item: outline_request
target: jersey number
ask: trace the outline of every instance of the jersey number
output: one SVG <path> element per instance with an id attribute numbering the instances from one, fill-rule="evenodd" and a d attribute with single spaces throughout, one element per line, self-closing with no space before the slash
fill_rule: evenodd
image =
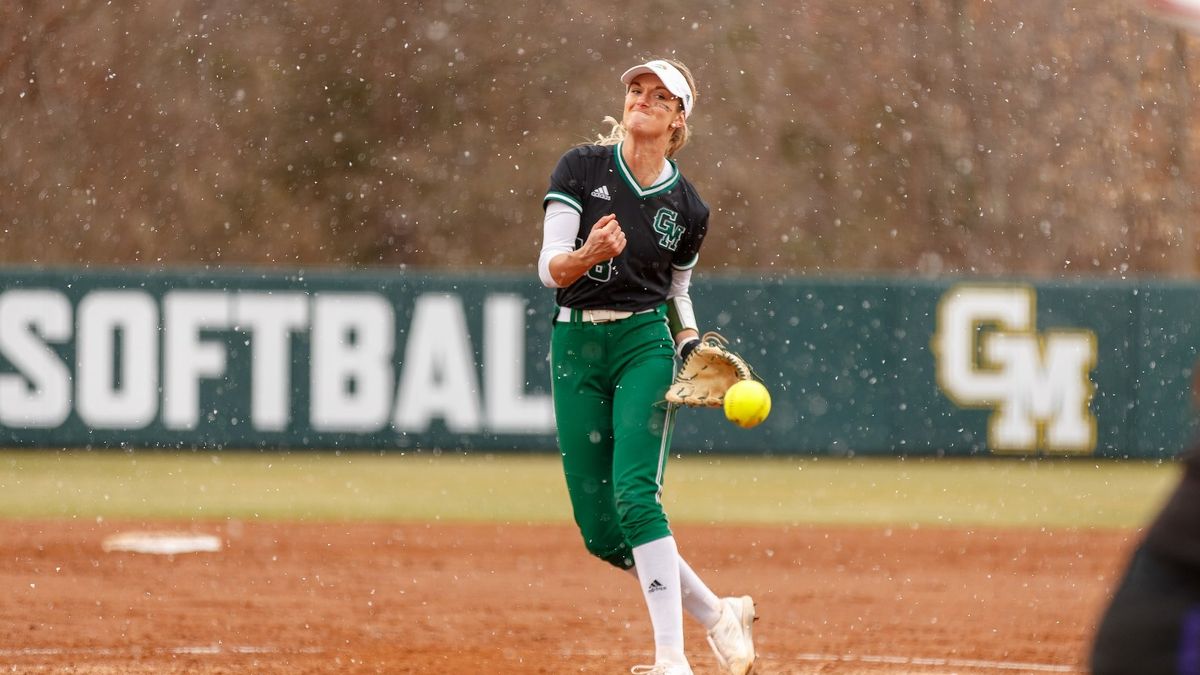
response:
<path id="1" fill-rule="evenodd" d="M 658 245 L 662 248 L 672 251 L 676 251 L 686 227 L 677 224 L 678 213 L 664 207 L 658 210 L 653 221 L 653 230 L 660 235 Z"/>
<path id="2" fill-rule="evenodd" d="M 612 265 L 612 258 L 594 265 L 590 267 L 586 274 L 587 277 L 598 282 L 606 282 L 611 279 Z M 576 238 L 576 249 L 582 248 L 584 242 L 583 238 Z"/>

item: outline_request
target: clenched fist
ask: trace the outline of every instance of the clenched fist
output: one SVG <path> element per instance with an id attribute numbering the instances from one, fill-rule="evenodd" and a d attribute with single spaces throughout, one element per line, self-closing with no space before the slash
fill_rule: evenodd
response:
<path id="1" fill-rule="evenodd" d="M 587 238 L 579 252 L 589 265 L 593 265 L 615 257 L 622 252 L 626 244 L 626 237 L 614 214 L 609 214 L 600 218 L 593 226 Z"/>

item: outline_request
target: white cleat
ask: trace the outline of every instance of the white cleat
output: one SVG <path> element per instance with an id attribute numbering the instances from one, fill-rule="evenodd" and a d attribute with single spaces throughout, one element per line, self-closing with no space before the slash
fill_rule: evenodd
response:
<path id="1" fill-rule="evenodd" d="M 630 672 L 634 675 L 693 675 L 693 671 L 687 663 L 680 664 L 666 663 L 661 663 L 651 666 L 641 665 L 633 667 Z"/>
<path id="2" fill-rule="evenodd" d="M 722 612 L 717 624 L 708 633 L 708 641 L 717 657 L 723 672 L 732 675 L 751 675 L 756 657 L 752 639 L 752 629 L 755 618 L 755 609 L 753 601 L 749 596 L 721 598 Z"/>

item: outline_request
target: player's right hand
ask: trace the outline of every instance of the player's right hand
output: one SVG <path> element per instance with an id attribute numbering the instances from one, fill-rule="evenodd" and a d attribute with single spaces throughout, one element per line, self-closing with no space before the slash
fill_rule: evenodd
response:
<path id="1" fill-rule="evenodd" d="M 626 244 L 626 237 L 614 214 L 607 214 L 599 219 L 592 227 L 581 251 L 593 264 L 614 258 L 622 252 Z"/>

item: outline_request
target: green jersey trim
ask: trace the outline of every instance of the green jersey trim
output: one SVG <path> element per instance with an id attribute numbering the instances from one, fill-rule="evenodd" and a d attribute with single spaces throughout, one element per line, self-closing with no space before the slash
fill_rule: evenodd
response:
<path id="1" fill-rule="evenodd" d="M 672 268 L 678 270 L 684 271 L 689 270 L 693 268 L 697 265 L 699 258 L 698 252 L 691 260 L 691 261 L 684 264 L 672 264 Z"/>
<path id="2" fill-rule="evenodd" d="M 583 210 L 583 205 L 578 199 L 568 194 L 555 191 L 549 191 L 543 201 L 543 203 L 550 200 L 554 200 L 565 204 L 581 214 Z"/>
<path id="3" fill-rule="evenodd" d="M 624 161 L 621 150 L 623 142 L 614 146 L 615 161 L 619 173 L 625 182 L 640 199 L 655 196 L 669 191 L 679 180 L 681 175 L 674 161 L 668 158 L 667 161 L 673 170 L 670 177 L 647 188 L 642 188 L 638 183 Z"/>

